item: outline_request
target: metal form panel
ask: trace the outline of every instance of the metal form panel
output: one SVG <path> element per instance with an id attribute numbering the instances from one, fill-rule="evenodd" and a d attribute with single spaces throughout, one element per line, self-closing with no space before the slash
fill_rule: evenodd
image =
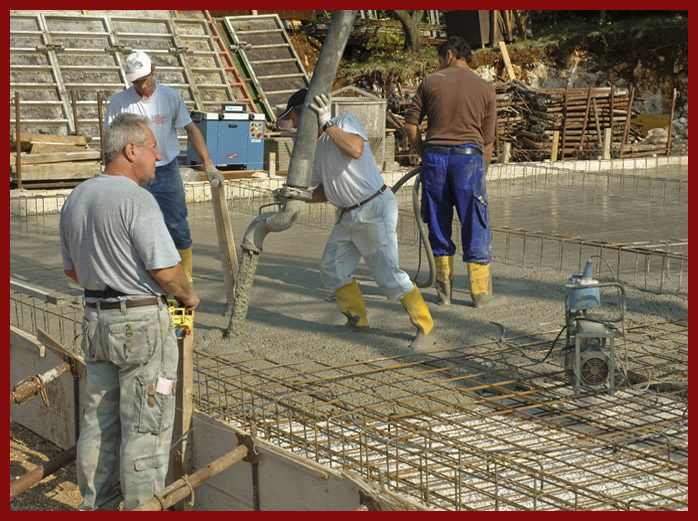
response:
<path id="1" fill-rule="evenodd" d="M 260 95 L 268 121 L 276 121 L 276 105 L 285 106 L 289 96 L 298 89 L 308 87 L 310 80 L 278 16 L 279 15 L 227 17 L 224 18 L 225 26 L 233 42 L 233 47 Z"/>
<path id="2" fill-rule="evenodd" d="M 232 76 L 231 64 L 223 63 L 218 43 L 211 34 L 210 20 L 202 18 L 130 17 L 111 12 L 99 15 L 69 15 L 44 13 L 10 14 L 10 76 L 11 104 L 10 128 L 14 129 L 14 92 L 20 92 L 20 114 L 22 131 L 68 135 L 76 133 L 76 124 L 81 132 L 95 139 L 99 139 L 98 93 L 102 94 L 104 115 L 111 95 L 131 86 L 125 76 L 125 58 L 136 49 L 149 53 L 155 68 L 157 82 L 178 89 L 190 110 L 217 110 L 222 103 L 230 101 L 249 101 L 250 111 L 257 112 L 245 89 Z M 182 132 L 179 139 L 186 143 L 186 135 Z"/>

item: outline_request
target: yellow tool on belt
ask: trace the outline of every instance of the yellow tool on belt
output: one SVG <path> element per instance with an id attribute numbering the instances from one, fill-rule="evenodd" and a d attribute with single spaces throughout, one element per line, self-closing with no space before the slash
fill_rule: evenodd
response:
<path id="1" fill-rule="evenodd" d="M 182 306 L 180 302 L 175 299 L 168 298 L 167 300 L 170 313 L 171 314 L 177 338 L 181 338 L 192 333 L 193 327 L 194 311 L 187 311 L 185 307 Z"/>

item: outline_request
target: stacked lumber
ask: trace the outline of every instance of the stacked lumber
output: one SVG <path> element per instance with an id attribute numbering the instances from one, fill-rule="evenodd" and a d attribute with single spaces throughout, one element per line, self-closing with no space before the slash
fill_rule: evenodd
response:
<path id="1" fill-rule="evenodd" d="M 521 162 L 549 160 L 556 149 L 556 159 L 595 159 L 603 154 L 605 129 L 610 128 L 612 138 L 610 148 L 612 157 L 638 157 L 660 153 L 666 153 L 667 145 L 643 145 L 640 126 L 635 123 L 637 112 L 632 107 L 634 100 L 634 90 L 609 87 L 539 89 L 526 86 L 521 81 L 515 81 L 496 83 L 497 109 L 496 138 L 494 156 L 502 154 L 504 143 L 511 143 L 510 160 Z M 388 97 L 387 126 L 397 129 L 396 143 L 400 151 L 399 158 L 408 160 L 410 164 L 418 164 L 419 160 L 410 148 L 404 132 L 404 112 L 411 101 L 414 91 L 392 87 Z M 424 134 L 427 123 L 425 119 L 420 126 L 420 131 Z"/>
<path id="2" fill-rule="evenodd" d="M 630 121 L 637 113 L 632 109 L 633 93 L 624 89 L 604 88 L 533 89 L 518 81 L 496 84 L 498 112 L 497 123 L 497 139 L 499 143 L 508 142 L 512 144 L 512 158 L 517 161 L 537 161 L 549 159 L 553 150 L 554 136 L 558 136 L 558 159 L 569 158 L 594 158 L 599 155 L 603 146 L 604 129 L 612 128 L 612 148 L 619 156 L 625 147 L 630 151 L 633 144 L 641 139 L 640 130 Z"/>
<path id="3" fill-rule="evenodd" d="M 19 137 L 20 151 L 19 172 L 17 166 L 17 136 L 14 132 L 10 138 L 10 183 L 22 183 L 25 188 L 32 187 L 36 188 L 76 186 L 81 181 L 91 177 L 102 171 L 101 154 L 100 150 L 89 150 L 85 136 L 66 136 L 46 134 L 21 133 Z"/>

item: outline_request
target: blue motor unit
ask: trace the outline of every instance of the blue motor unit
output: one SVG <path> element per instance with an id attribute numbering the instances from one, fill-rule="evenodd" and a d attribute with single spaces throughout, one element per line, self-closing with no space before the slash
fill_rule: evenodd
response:
<path id="1" fill-rule="evenodd" d="M 264 169 L 264 144 L 265 118 L 263 114 L 245 112 L 245 104 L 239 104 L 231 103 L 223 105 L 221 112 L 211 113 L 192 111 L 191 116 L 194 123 L 202 133 L 212 162 L 219 167 L 231 167 L 236 169 L 249 170 Z M 187 165 L 199 165 L 203 163 L 190 143 L 187 144 Z"/>

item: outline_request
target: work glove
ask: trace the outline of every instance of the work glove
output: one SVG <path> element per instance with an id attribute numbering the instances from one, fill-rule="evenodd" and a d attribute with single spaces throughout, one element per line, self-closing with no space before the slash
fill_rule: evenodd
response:
<path id="1" fill-rule="evenodd" d="M 312 110 L 316 113 L 318 119 L 318 123 L 321 128 L 331 119 L 331 99 L 330 95 L 323 94 L 319 94 L 314 97 L 313 102 L 309 105 Z"/>
<path id="2" fill-rule="evenodd" d="M 222 173 L 212 164 L 205 167 L 205 171 L 208 181 L 212 183 L 215 179 L 222 187 L 224 180 Z"/>

